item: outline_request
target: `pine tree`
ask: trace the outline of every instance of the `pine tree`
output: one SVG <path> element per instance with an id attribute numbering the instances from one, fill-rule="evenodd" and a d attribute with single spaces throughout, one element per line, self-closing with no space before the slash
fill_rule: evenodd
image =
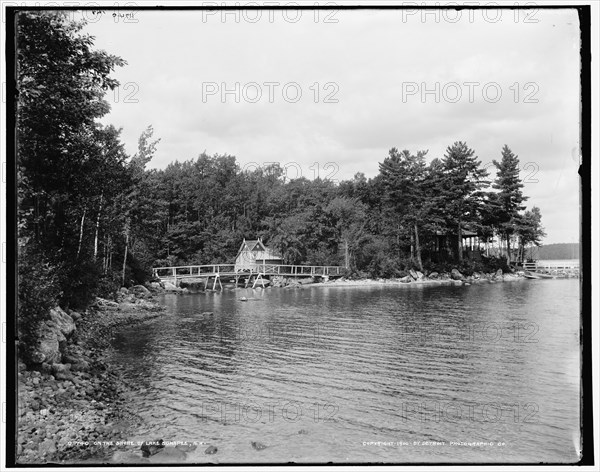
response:
<path id="1" fill-rule="evenodd" d="M 448 147 L 442 161 L 442 176 L 438 185 L 439 193 L 438 200 L 444 211 L 447 223 L 450 227 L 456 228 L 458 261 L 463 260 L 462 240 L 463 226 L 477 224 L 479 208 L 482 204 L 484 194 L 481 190 L 490 183 L 484 179 L 489 175 L 487 171 L 481 167 L 481 161 L 475 156 L 475 152 L 464 143 L 459 141 Z"/>
<path id="2" fill-rule="evenodd" d="M 522 261 L 525 257 L 525 250 L 527 246 L 534 245 L 539 247 L 541 245 L 541 241 L 546 235 L 544 228 L 541 223 L 542 214 L 539 208 L 535 206 L 529 211 L 526 211 L 519 219 L 519 221 L 515 231 L 519 239 L 519 257 Z"/>
<path id="3" fill-rule="evenodd" d="M 411 260 L 415 259 L 419 269 L 423 271 L 420 237 L 420 227 L 426 217 L 427 201 L 424 193 L 425 189 L 424 181 L 427 177 L 425 158 L 427 151 L 418 151 L 415 156 L 407 150 L 400 152 L 395 148 L 389 150 L 389 155 L 380 166 L 380 173 L 383 185 L 387 192 L 387 202 L 401 223 L 401 228 L 406 227 L 411 240 Z"/>
<path id="4" fill-rule="evenodd" d="M 497 223 L 501 238 L 506 239 L 507 255 L 506 253 L 507 261 L 510 265 L 511 259 L 510 241 L 516 227 L 519 223 L 519 214 L 525 207 L 521 204 L 528 199 L 522 193 L 523 184 L 519 175 L 519 159 L 506 144 L 502 151 L 502 158 L 500 162 L 493 160 L 493 163 L 498 170 L 496 178 L 492 187 L 498 191 L 498 198 L 500 207 L 497 213 Z"/>

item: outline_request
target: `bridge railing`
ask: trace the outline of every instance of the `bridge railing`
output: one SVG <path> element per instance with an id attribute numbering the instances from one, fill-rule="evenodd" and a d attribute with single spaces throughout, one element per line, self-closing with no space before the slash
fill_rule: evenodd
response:
<path id="1" fill-rule="evenodd" d="M 251 272 L 273 275 L 298 276 L 317 276 L 340 275 L 344 267 L 338 266 L 315 266 L 293 265 L 267 264 L 261 264 L 257 263 L 252 265 L 244 264 L 242 267 L 235 264 L 221 264 L 199 265 L 184 266 L 162 267 L 153 268 L 153 276 L 160 278 L 172 278 L 176 279 L 193 277 L 212 276 L 217 274 L 240 275 Z"/>
<path id="2" fill-rule="evenodd" d="M 214 264 L 212 265 L 199 265 L 185 266 L 163 267 L 153 268 L 153 274 L 158 277 L 175 277 L 180 278 L 225 273 L 230 273 L 235 272 L 235 264 Z"/>

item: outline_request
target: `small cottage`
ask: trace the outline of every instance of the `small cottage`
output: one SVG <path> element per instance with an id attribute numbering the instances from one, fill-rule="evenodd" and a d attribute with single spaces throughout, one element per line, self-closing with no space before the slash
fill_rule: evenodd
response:
<path id="1" fill-rule="evenodd" d="M 244 239 L 236 256 L 235 267 L 236 272 L 239 271 L 249 271 L 258 272 L 261 266 L 269 264 L 283 264 L 284 262 L 282 257 L 274 250 L 264 245 L 264 244 L 260 238 L 256 240 L 246 240 Z"/>
<path id="2" fill-rule="evenodd" d="M 481 246 L 483 241 L 477 232 L 466 229 L 462 229 L 463 254 L 466 259 L 481 260 Z M 435 251 L 438 256 L 454 257 L 452 252 L 455 251 L 458 238 L 456 234 L 451 234 L 441 231 L 436 231 L 435 247 Z"/>

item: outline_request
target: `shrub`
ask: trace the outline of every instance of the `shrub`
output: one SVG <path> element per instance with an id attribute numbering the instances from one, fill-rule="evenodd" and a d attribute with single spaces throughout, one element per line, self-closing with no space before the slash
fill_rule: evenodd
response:
<path id="1" fill-rule="evenodd" d="M 98 296 L 107 299 L 116 299 L 118 291 L 120 290 L 121 284 L 121 276 L 116 273 L 111 273 L 105 275 L 100 278 L 98 285 Z"/>
<path id="2" fill-rule="evenodd" d="M 93 261 L 88 259 L 80 261 L 76 260 L 64 263 L 60 271 L 60 282 L 63 292 L 60 301 L 61 306 L 76 309 L 85 309 L 91 303 L 98 293 L 98 283 L 101 276 L 101 271 L 97 264 Z"/>
<path id="3" fill-rule="evenodd" d="M 49 318 L 50 309 L 56 306 L 60 293 L 56 268 L 46 261 L 39 251 L 34 248 L 21 247 L 19 251 L 18 276 L 18 317 L 17 321 L 19 340 L 19 351 L 22 359 L 29 364 L 31 360 L 31 356 L 37 344 L 39 335 L 39 329 L 41 322 Z"/>

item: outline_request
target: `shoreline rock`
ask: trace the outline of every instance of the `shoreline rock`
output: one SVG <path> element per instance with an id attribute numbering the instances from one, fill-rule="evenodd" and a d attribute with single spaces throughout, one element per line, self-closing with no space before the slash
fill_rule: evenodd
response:
<path id="1" fill-rule="evenodd" d="M 40 361 L 28 368 L 22 361 L 18 363 L 17 464 L 73 463 L 102 458 L 103 463 L 109 463 L 117 450 L 127 451 L 126 447 L 116 445 L 108 447 L 101 442 L 126 437 L 127 426 L 138 419 L 123 400 L 121 395 L 127 388 L 121 376 L 113 371 L 104 359 L 116 327 L 145 321 L 160 316 L 164 312 L 164 308 L 151 301 L 144 290 L 137 289 L 140 295 L 132 300 L 129 293 L 119 293 L 120 303 L 99 298 L 85 313 L 67 312 L 57 307 L 50 312 L 50 320 L 43 323 L 43 341 L 35 360 Z"/>

